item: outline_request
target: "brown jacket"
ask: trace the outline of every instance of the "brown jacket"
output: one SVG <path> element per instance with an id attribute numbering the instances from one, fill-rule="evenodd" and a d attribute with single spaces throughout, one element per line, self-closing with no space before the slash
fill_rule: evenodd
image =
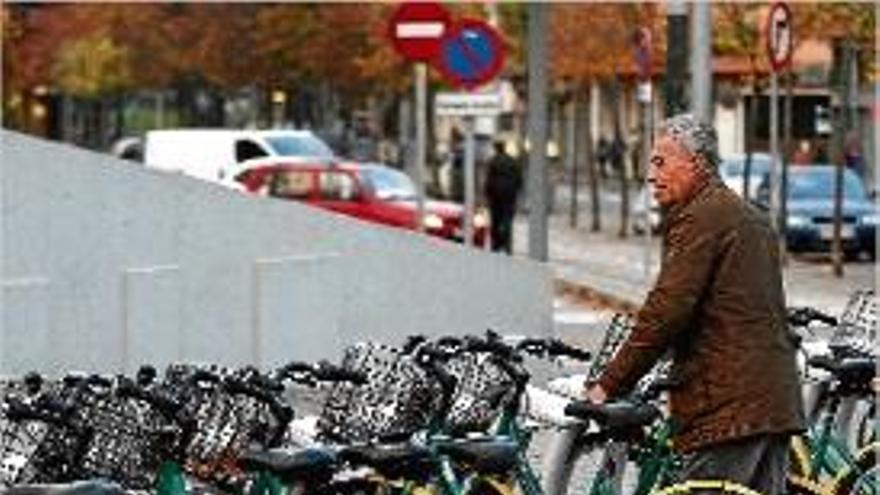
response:
<path id="1" fill-rule="evenodd" d="M 747 204 L 718 180 L 713 179 L 701 187 L 688 202 L 671 208 L 666 220 L 662 266 L 656 284 L 637 316 L 637 322 L 629 339 L 610 363 L 599 382 L 609 396 L 613 396 L 631 388 L 667 350 L 672 350 L 674 374 L 679 384 L 670 394 L 672 414 L 679 427 L 675 442 L 678 450 L 688 452 L 717 443 L 763 433 L 782 433 L 802 430 L 804 423 L 793 346 L 787 336 L 783 288 L 776 236 L 764 215 Z"/>

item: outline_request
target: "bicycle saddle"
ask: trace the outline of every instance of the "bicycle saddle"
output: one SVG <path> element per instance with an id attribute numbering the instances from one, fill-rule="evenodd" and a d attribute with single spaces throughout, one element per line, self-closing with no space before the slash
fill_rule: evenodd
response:
<path id="1" fill-rule="evenodd" d="M 371 467 L 387 478 L 392 479 L 398 478 L 419 479 L 432 473 L 432 459 L 431 452 L 427 447 L 404 443 L 391 445 L 373 445 L 348 447 L 339 452 L 339 457 L 350 464 Z"/>
<path id="2" fill-rule="evenodd" d="M 511 440 L 494 438 L 490 439 L 471 441 L 458 441 L 439 446 L 439 451 L 444 454 L 449 455 L 454 461 L 466 464 L 479 473 L 488 474 L 505 474 L 509 472 L 516 466 L 518 449 L 517 444 Z"/>
<path id="3" fill-rule="evenodd" d="M 126 491 L 116 484 L 100 481 L 84 481 L 67 484 L 44 484 L 24 485 L 12 487 L 2 492 L 6 495 L 126 495 Z"/>
<path id="4" fill-rule="evenodd" d="M 615 430 L 620 429 L 627 429 L 647 425 L 659 416 L 659 412 L 655 407 L 645 404 L 621 401 L 617 402 L 611 402 L 599 405 L 583 401 L 576 401 L 567 405 L 564 414 L 584 420 L 593 420 L 601 427 Z"/>
<path id="5" fill-rule="evenodd" d="M 314 480 L 325 480 L 330 478 L 335 470 L 336 458 L 331 452 L 320 449 L 306 449 L 301 451 L 265 450 L 248 450 L 238 460 L 239 466 L 248 471 L 269 471 L 280 477 L 282 481 L 299 480 L 303 481 Z"/>

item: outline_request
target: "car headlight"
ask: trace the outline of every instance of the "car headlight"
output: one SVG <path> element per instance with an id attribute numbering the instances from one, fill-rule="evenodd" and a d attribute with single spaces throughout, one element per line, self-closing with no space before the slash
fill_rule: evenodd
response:
<path id="1" fill-rule="evenodd" d="M 811 219 L 809 217 L 797 215 L 789 215 L 787 222 L 788 227 L 803 227 L 807 226 L 811 223 Z"/>
<path id="2" fill-rule="evenodd" d="M 484 211 L 480 211 L 474 214 L 473 223 L 475 228 L 486 228 L 489 224 L 489 216 Z"/>
<path id="3" fill-rule="evenodd" d="M 433 214 L 426 214 L 423 219 L 423 224 L 425 228 L 432 229 L 439 229 L 443 228 L 444 224 L 443 219 L 439 215 Z"/>
<path id="4" fill-rule="evenodd" d="M 880 217 L 877 213 L 873 213 L 865 215 L 861 218 L 861 223 L 867 225 L 876 226 L 878 222 L 878 217 Z"/>

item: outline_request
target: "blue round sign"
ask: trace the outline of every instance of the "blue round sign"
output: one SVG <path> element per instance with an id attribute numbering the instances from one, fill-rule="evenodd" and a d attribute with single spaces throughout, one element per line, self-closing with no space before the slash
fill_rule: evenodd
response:
<path id="1" fill-rule="evenodd" d="M 504 44 L 499 34 L 494 28 L 483 21 L 466 19 L 457 23 L 444 38 L 442 42 L 439 64 L 439 69 L 450 83 L 456 86 L 471 89 L 486 83 L 495 78 L 503 67 L 505 52 Z"/>

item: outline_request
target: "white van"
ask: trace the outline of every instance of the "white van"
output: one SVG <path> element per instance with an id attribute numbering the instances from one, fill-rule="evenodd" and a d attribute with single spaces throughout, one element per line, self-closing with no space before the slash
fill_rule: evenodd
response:
<path id="1" fill-rule="evenodd" d="M 302 160 L 307 163 L 325 162 L 330 163 L 336 160 L 334 153 L 325 143 L 308 130 L 241 130 L 219 129 L 166 129 L 146 132 L 144 148 L 144 162 L 146 166 L 180 173 L 214 182 L 223 181 L 234 175 L 242 162 L 257 158 L 284 157 L 286 162 Z"/>

